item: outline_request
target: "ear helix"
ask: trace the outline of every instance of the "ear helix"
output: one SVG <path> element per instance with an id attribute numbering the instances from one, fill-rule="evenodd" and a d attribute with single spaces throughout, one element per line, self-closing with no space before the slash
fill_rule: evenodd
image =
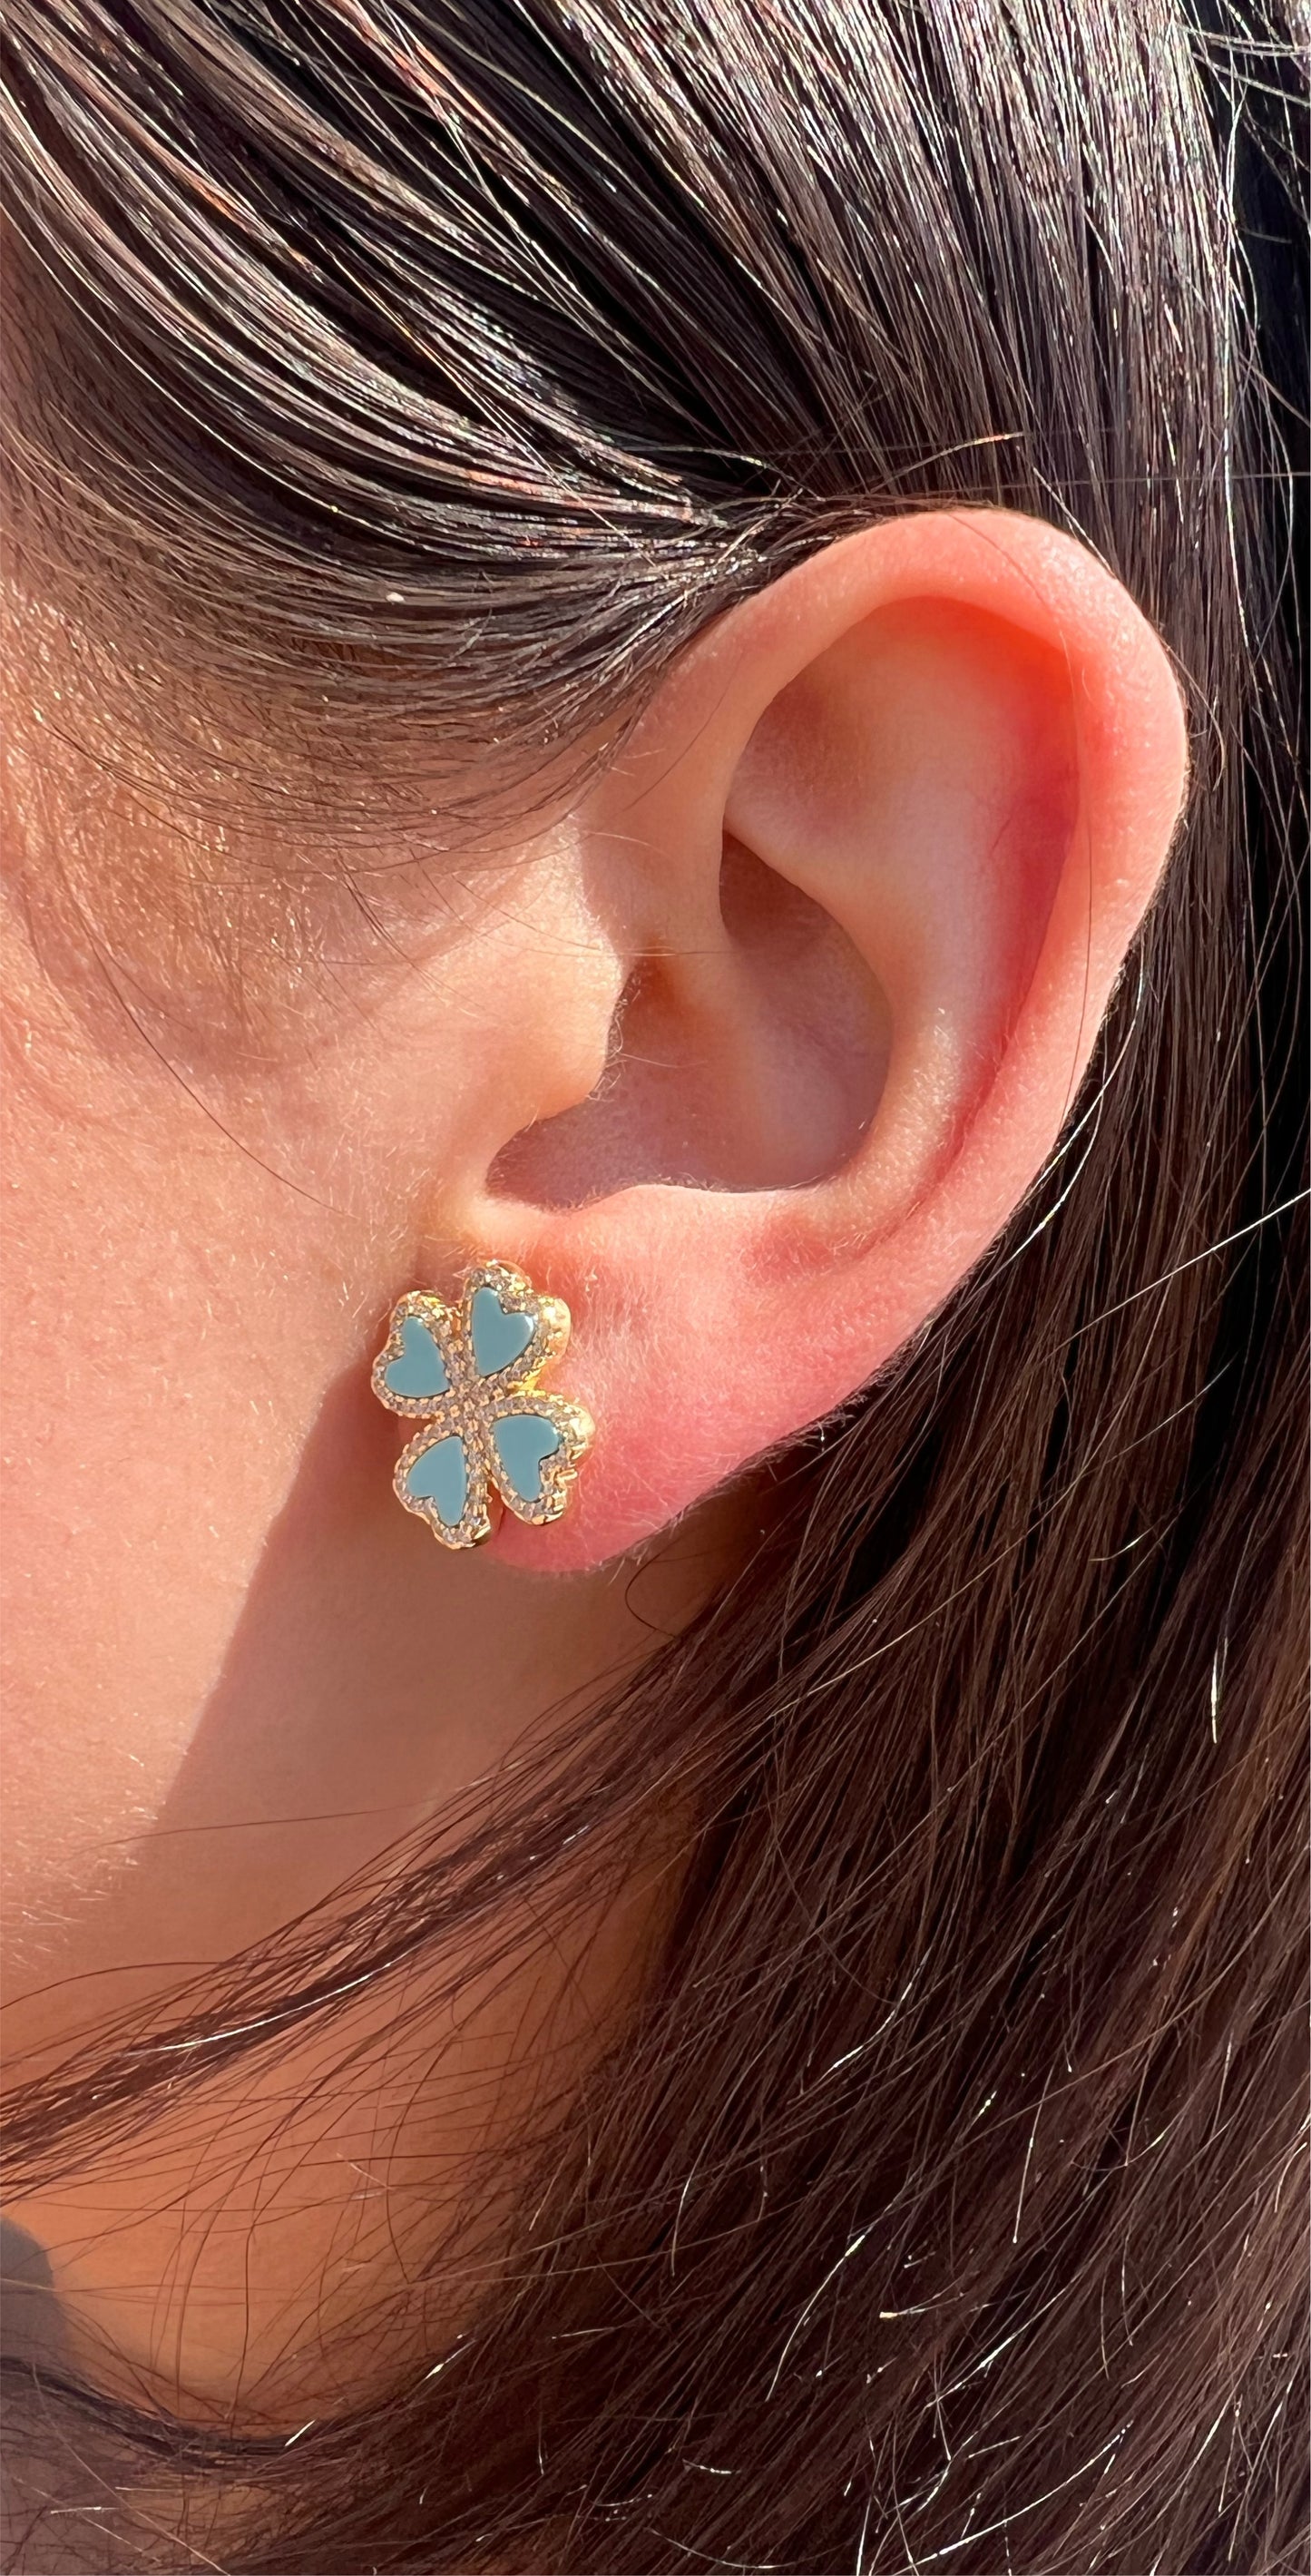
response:
<path id="1" fill-rule="evenodd" d="M 372 1366 L 373 1391 L 389 1410 L 422 1424 L 398 1458 L 393 1483 L 402 1506 L 425 1521 L 441 1544 L 456 1550 L 477 1546 L 491 1537 L 503 1506 L 524 1523 L 542 1526 L 558 1519 L 568 1507 L 578 1470 L 595 1436 L 591 1417 L 576 1400 L 538 1389 L 538 1376 L 563 1354 L 570 1332 L 570 1311 L 561 1299 L 537 1293 L 524 1273 L 504 1262 L 486 1260 L 468 1270 L 454 1304 L 420 1289 L 402 1295 L 392 1311 L 387 1339 Z"/>

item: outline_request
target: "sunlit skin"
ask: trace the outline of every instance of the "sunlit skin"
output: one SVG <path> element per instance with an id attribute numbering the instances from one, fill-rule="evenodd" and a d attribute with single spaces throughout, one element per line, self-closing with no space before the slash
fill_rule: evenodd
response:
<path id="1" fill-rule="evenodd" d="M 1182 705 L 1162 647 L 1118 584 L 1073 541 L 1007 512 L 908 515 L 821 552 L 713 627 L 669 674 L 623 753 L 574 803 L 442 867 L 398 852 L 385 939 L 322 869 L 295 904 L 250 871 L 254 827 L 224 843 L 113 782 L 76 751 L 47 627 L 19 620 L 12 641 L 5 968 L 5 1941 L 10 2057 L 55 2046 L 277 1927 L 483 1782 L 565 1702 L 595 1694 L 684 1622 L 749 1552 L 765 1505 L 744 1468 L 860 1386 L 944 1300 L 1022 1199 L 1063 1125 L 1116 975 L 1166 859 L 1186 777 Z M 301 2112 L 260 2163 L 299 2072 L 244 2078 L 240 2169 L 229 2154 L 234 2103 L 194 2111 L 148 2162 L 85 2174 L 20 2213 L 47 2247 L 74 2326 L 193 2406 L 284 2416 L 340 2392 L 331 2330 L 396 2287 L 396 2245 L 430 2237 L 480 2144 L 585 2053 L 634 1989 L 669 1902 L 668 1853 L 652 1851 L 617 1905 L 441 2034 L 417 2110 L 407 2080 Z M 574 1312 L 559 1384 L 593 1413 L 599 1433 L 566 1520 L 454 1557 L 396 1505 L 389 1474 L 404 1431 L 371 1397 L 368 1366 L 403 1288 L 451 1289 L 473 1254 L 514 1261 Z M 372 2123 L 364 2222 L 359 2138 Z"/>

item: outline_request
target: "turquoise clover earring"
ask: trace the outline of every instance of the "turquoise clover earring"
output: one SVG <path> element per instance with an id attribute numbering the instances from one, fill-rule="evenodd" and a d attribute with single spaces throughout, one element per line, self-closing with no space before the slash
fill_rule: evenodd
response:
<path id="1" fill-rule="evenodd" d="M 565 1349 L 570 1329 L 569 1310 L 561 1299 L 537 1294 L 522 1271 L 495 1260 L 471 1269 L 455 1306 L 423 1291 L 408 1292 L 394 1306 L 386 1343 L 372 1366 L 373 1391 L 390 1411 L 423 1420 L 397 1461 L 393 1485 L 404 1507 L 426 1521 L 442 1545 L 470 1548 L 491 1537 L 495 1496 L 524 1523 L 549 1524 L 565 1511 L 579 1466 L 594 1436 L 594 1425 L 581 1403 L 537 1389 L 536 1378 Z"/>

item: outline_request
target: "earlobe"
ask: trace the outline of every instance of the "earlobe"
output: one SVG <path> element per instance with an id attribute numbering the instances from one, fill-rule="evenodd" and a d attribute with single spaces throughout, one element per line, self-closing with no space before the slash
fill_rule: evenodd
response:
<path id="1" fill-rule="evenodd" d="M 577 1389 L 599 1425 L 585 1492 L 566 1532 L 514 1531 L 508 1550 L 541 1565 L 592 1562 L 633 1546 L 750 1460 L 846 1400 L 950 1294 L 1029 1189 L 1072 1106 L 1105 1004 L 1169 850 L 1187 768 L 1182 706 L 1163 648 L 1120 585 L 1080 546 L 1042 524 L 1000 512 L 908 515 L 827 550 L 719 623 L 681 663 L 581 819 L 589 870 L 637 981 L 659 991 L 658 1083 L 623 1027 L 607 1093 L 512 1146 L 478 1216 L 482 1241 L 549 1278 L 575 1309 Z M 599 1147 L 619 1104 L 625 1145 L 616 1164 Z M 684 1168 L 670 1167 L 671 1138 L 687 1138 Z"/>

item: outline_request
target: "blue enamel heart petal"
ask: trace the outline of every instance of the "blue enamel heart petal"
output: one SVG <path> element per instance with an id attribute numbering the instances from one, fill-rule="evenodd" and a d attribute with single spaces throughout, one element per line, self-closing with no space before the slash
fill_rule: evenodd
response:
<path id="1" fill-rule="evenodd" d="M 494 1287 L 483 1285 L 476 1290 L 471 1302 L 471 1336 L 475 1366 L 479 1375 L 485 1377 L 500 1371 L 522 1355 L 533 1339 L 534 1323 L 532 1316 L 520 1311 L 506 1311 Z"/>
<path id="2" fill-rule="evenodd" d="M 524 1413 L 504 1416 L 494 1424 L 492 1435 L 500 1478 L 525 1504 L 532 1505 L 542 1501 L 542 1465 L 562 1444 L 562 1434 L 555 1424 L 542 1415 Z"/>
<path id="3" fill-rule="evenodd" d="M 431 1330 L 419 1317 L 411 1314 L 404 1317 L 400 1326 L 401 1350 L 387 1365 L 383 1373 L 384 1385 L 396 1397 L 418 1402 L 444 1395 L 449 1389 L 449 1378 L 441 1352 Z"/>
<path id="4" fill-rule="evenodd" d="M 412 1502 L 430 1502 L 447 1528 L 456 1528 L 464 1516 L 468 1492 L 468 1471 L 463 1438 L 457 1433 L 437 1441 L 415 1458 L 404 1476 L 405 1491 Z"/>

